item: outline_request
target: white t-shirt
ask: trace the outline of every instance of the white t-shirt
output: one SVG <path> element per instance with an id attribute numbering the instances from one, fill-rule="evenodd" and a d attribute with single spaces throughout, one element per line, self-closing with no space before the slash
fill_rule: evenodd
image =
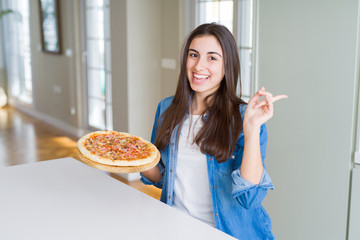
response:
<path id="1" fill-rule="evenodd" d="M 188 115 L 187 119 L 184 121 L 179 138 L 178 151 L 178 156 L 176 170 L 176 175 L 174 189 L 174 199 L 173 206 L 178 209 L 187 213 L 193 217 L 198 219 L 210 225 L 215 226 L 213 214 L 213 211 L 211 195 L 208 178 L 206 156 L 201 152 L 199 147 L 196 143 L 192 144 L 195 137 L 203 124 L 202 120 L 200 119 L 201 115 Z"/>

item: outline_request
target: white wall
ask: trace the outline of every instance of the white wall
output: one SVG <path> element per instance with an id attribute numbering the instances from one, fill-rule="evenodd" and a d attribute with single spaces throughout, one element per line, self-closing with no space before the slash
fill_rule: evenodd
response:
<path id="1" fill-rule="evenodd" d="M 289 95 L 289 99 L 276 103 L 275 116 L 268 124 L 269 140 L 266 165 L 275 185 L 275 191 L 270 191 L 264 205 L 272 217 L 274 231 L 279 239 L 335 239 L 346 239 L 350 172 L 352 163 L 355 97 L 357 89 L 353 90 L 357 80 L 355 75 L 357 46 L 358 1 L 352 0 L 341 1 L 335 0 L 307 0 L 301 1 L 259 0 L 259 41 L 258 45 L 259 73 L 259 86 L 263 85 L 276 94 L 285 93 Z"/>
<path id="2" fill-rule="evenodd" d="M 138 1 L 129 0 L 127 3 L 127 42 L 128 46 L 127 55 L 128 77 L 128 113 L 129 133 L 141 136 L 150 140 L 151 131 L 157 105 L 161 98 L 161 69 L 160 65 L 162 40 L 161 37 L 161 13 L 161 0 L 136 0 Z"/>
<path id="3" fill-rule="evenodd" d="M 118 1 L 120 0 L 110 0 L 110 20 L 111 42 L 111 54 L 112 88 L 113 121 L 114 130 L 128 132 L 128 65 L 127 54 L 128 54 L 127 31 L 128 31 L 127 24 L 127 0 Z"/>
<path id="4" fill-rule="evenodd" d="M 162 50 L 162 58 L 171 59 L 175 60 L 176 64 L 176 69 L 162 69 L 162 75 L 161 94 L 163 98 L 170 96 L 175 94 L 180 68 L 180 59 L 179 54 L 183 42 L 183 38 L 179 30 L 182 26 L 183 23 L 180 20 L 182 12 L 180 14 L 179 5 L 180 0 L 163 0 L 162 3 Z"/>
<path id="5" fill-rule="evenodd" d="M 68 49 L 75 53 L 74 30 L 74 5 L 78 2 L 68 1 L 61 1 L 60 8 L 60 14 L 61 38 L 63 51 L 60 55 L 45 53 L 39 49 L 41 42 L 39 8 L 39 1 L 32 0 L 30 3 L 30 12 L 31 56 L 34 104 L 34 110 L 64 123 L 65 125 L 77 127 L 78 111 L 71 115 L 71 108 L 74 107 L 77 111 L 76 106 L 76 78 L 75 55 L 69 56 L 65 56 L 65 51 Z"/>

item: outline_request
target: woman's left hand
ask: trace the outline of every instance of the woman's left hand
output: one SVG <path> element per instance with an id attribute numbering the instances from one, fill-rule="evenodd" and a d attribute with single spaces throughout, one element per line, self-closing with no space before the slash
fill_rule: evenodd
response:
<path id="1" fill-rule="evenodd" d="M 244 127 L 244 132 L 251 129 L 255 128 L 259 129 L 260 126 L 267 121 L 273 116 L 273 103 L 279 100 L 284 99 L 288 97 L 287 95 L 280 95 L 274 96 L 269 92 L 265 91 L 265 87 L 261 87 L 256 93 L 249 101 L 245 112 Z M 258 102 L 263 95 L 264 97 L 263 101 Z"/>

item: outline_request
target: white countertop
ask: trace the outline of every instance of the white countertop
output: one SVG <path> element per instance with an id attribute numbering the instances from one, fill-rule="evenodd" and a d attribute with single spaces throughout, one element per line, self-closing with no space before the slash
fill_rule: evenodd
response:
<path id="1" fill-rule="evenodd" d="M 75 240 L 108 239 L 182 239 L 235 239 L 230 236 L 152 198 L 141 192 L 126 185 L 96 169 L 90 167 L 72 158 L 63 158 L 54 160 L 0 168 L 0 239 L 9 240 L 32 239 L 41 240 L 58 239 Z"/>

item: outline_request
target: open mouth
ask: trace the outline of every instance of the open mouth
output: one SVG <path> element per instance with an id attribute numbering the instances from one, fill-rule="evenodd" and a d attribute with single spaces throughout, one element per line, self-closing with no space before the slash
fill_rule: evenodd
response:
<path id="1" fill-rule="evenodd" d="M 210 75 L 196 74 L 195 72 L 193 75 L 193 80 L 194 82 L 199 84 L 204 83 L 208 78 L 209 80 Z"/>

